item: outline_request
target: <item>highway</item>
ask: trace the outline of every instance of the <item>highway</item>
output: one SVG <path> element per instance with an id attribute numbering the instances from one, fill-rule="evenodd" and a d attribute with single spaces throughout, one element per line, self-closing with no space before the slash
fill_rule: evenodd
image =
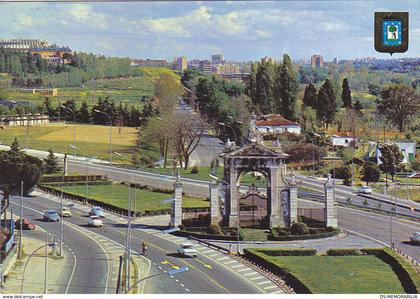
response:
<path id="1" fill-rule="evenodd" d="M 182 258 L 176 255 L 176 249 L 178 244 L 186 239 L 169 235 L 159 234 L 155 227 L 150 227 L 134 223 L 132 231 L 133 254 L 138 254 L 140 250 L 140 243 L 145 240 L 149 246 L 148 258 L 152 265 L 148 275 L 164 274 L 164 270 L 168 270 L 168 266 L 187 266 L 189 270 L 172 277 L 165 275 L 160 275 L 145 281 L 145 293 L 209 293 L 213 294 L 240 293 L 275 293 L 282 292 L 276 285 L 260 274 L 233 259 L 227 255 L 203 246 L 198 246 L 199 254 L 198 258 Z M 114 293 L 116 285 L 109 284 L 106 289 L 106 281 L 112 282 L 112 277 L 107 277 L 109 262 L 106 257 L 107 251 L 118 243 L 121 247 L 125 244 L 126 220 L 114 215 L 107 215 L 104 221 L 104 225 L 102 229 L 86 227 L 88 208 L 77 204 L 72 209 L 73 216 L 65 220 L 65 227 L 64 242 L 69 244 L 77 258 L 76 268 L 74 277 L 70 284 L 69 293 Z M 51 198 L 37 196 L 35 197 L 25 197 L 24 203 L 25 207 L 24 214 L 35 219 L 35 223 L 58 237 L 59 233 L 59 223 L 45 223 L 41 221 L 41 211 L 50 208 L 57 208 L 59 205 L 58 201 Z M 86 232 L 94 233 L 109 241 L 99 245 L 86 237 Z M 12 208 L 17 210 L 19 202 L 18 198 L 12 198 Z"/>

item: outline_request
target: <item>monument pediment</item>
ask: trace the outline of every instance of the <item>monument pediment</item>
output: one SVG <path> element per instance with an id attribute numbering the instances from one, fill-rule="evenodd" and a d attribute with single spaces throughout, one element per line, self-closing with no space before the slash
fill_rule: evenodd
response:
<path id="1" fill-rule="evenodd" d="M 281 158 L 285 158 L 288 156 L 287 155 L 281 152 L 276 152 L 271 150 L 265 146 L 261 144 L 256 142 L 252 142 L 252 143 L 226 154 L 225 156 L 228 157 L 266 157 Z"/>

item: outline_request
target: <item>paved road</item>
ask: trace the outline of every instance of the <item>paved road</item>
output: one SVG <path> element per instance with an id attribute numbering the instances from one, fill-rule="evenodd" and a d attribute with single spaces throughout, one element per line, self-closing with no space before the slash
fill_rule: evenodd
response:
<path id="1" fill-rule="evenodd" d="M 156 227 L 133 224 L 132 236 L 133 253 L 138 254 L 140 244 L 144 239 L 149 245 L 149 253 L 147 257 L 151 262 L 152 266 L 149 275 L 161 274 L 172 264 L 176 266 L 187 266 L 189 271 L 170 277 L 166 275 L 161 275 L 146 281 L 145 293 L 209 293 L 213 294 L 224 293 L 278 293 L 282 291 L 265 277 L 227 255 L 197 244 L 199 255 L 196 259 L 179 258 L 176 254 L 177 245 L 187 239 L 168 235 L 159 234 Z M 85 230 L 92 231 L 112 241 L 107 246 L 115 246 L 116 243 L 125 245 L 126 219 L 113 215 L 106 215 L 104 228 L 100 229 L 86 227 L 87 215 L 89 208 L 77 204 L 72 208 L 73 216 L 66 222 Z M 38 211 L 57 206 L 58 202 L 56 198 L 48 196 L 42 197 L 25 198 L 25 204 Z M 91 267 L 91 273 L 105 273 L 104 269 L 98 269 Z M 84 240 L 80 239 L 71 241 L 76 247 Z M 67 230 L 64 240 L 70 241 L 68 235 L 71 231 Z M 59 227 L 58 223 L 51 223 L 47 225 Z M 90 259 L 91 264 L 102 260 Z M 83 280 L 83 270 L 80 274 Z M 58 231 L 54 232 L 58 235 Z"/>
<path id="2" fill-rule="evenodd" d="M 106 256 L 106 253 L 100 245 L 94 240 L 81 231 L 66 224 L 64 228 L 65 237 L 62 242 L 66 244 L 66 249 L 73 253 L 74 260 L 71 268 L 67 270 L 71 273 L 68 283 L 68 293 L 72 294 L 103 293 L 115 293 L 115 285 L 109 285 L 110 277 L 109 268 L 110 266 Z M 50 205 L 41 205 L 38 198 L 25 197 L 24 217 L 28 217 L 33 220 L 35 224 L 45 230 L 52 235 L 58 240 L 60 235 L 60 224 L 55 222 L 44 222 L 42 219 L 42 210 L 53 207 Z M 19 211 L 19 198 L 12 197 L 10 206 L 14 211 Z M 24 231 L 24 235 L 32 233 L 30 231 Z"/>

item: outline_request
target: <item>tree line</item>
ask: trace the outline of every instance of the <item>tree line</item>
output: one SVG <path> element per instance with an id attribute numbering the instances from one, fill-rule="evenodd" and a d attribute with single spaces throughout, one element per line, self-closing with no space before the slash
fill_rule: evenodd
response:
<path id="1" fill-rule="evenodd" d="M 130 66 L 131 62 L 129 58 L 108 57 L 100 55 L 79 52 L 69 53 L 65 53 L 63 58 L 69 60 L 71 64 L 53 63 L 41 58 L 41 56 L 36 54 L 34 55 L 29 52 L 23 53 L 4 48 L 0 48 L 0 73 L 7 73 L 11 75 L 12 79 L 12 86 L 17 87 L 54 87 L 79 86 L 93 79 L 100 78 L 111 78 L 123 76 L 138 76 L 142 75 L 141 69 Z"/>

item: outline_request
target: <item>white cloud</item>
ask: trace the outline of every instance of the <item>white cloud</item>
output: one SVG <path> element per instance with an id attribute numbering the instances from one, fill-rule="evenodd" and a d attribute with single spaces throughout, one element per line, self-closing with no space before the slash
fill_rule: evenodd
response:
<path id="1" fill-rule="evenodd" d="M 93 27 L 101 29 L 106 29 L 107 25 L 106 18 L 104 14 L 98 13 L 93 11 L 91 6 L 86 4 L 74 4 L 69 11 L 69 15 L 73 17 L 74 20 L 78 22 L 83 23 L 91 27 Z"/>

